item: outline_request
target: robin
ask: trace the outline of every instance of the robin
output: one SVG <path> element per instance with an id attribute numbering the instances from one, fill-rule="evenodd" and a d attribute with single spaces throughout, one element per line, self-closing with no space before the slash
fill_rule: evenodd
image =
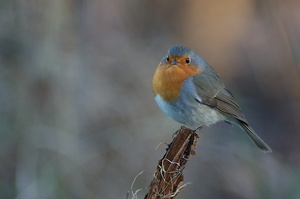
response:
<path id="1" fill-rule="evenodd" d="M 155 96 L 155 100 L 162 111 L 168 116 L 178 122 L 188 126 L 197 127 L 205 125 L 206 126 L 222 121 L 239 125 L 248 135 L 261 150 L 268 153 L 272 152 L 270 147 L 258 136 L 250 126 L 239 106 L 229 91 L 225 87 L 222 81 L 212 67 L 202 58 L 191 49 L 183 46 L 171 46 L 168 51 L 159 64 L 154 74 L 152 85 L 153 85 L 153 91 Z"/>

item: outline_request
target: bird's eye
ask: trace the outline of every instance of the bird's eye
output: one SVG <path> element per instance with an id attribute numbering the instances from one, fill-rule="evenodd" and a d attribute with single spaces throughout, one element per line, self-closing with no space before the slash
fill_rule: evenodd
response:
<path id="1" fill-rule="evenodd" d="M 167 56 L 166 61 L 169 62 L 169 56 Z"/>
<path id="2" fill-rule="evenodd" d="M 187 57 L 189 58 L 186 58 L 186 64 L 190 64 L 191 62 L 191 58 Z"/>

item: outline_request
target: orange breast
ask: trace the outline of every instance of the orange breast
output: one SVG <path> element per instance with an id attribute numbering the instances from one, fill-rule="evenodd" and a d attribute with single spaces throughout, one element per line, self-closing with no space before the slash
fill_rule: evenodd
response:
<path id="1" fill-rule="evenodd" d="M 171 65 L 167 63 L 161 63 L 157 68 L 154 74 L 152 85 L 153 86 L 153 90 L 155 94 L 159 94 L 165 101 L 169 102 L 176 101 L 181 91 L 184 80 L 192 76 L 194 76 L 200 73 L 201 72 L 200 68 L 192 65 Z"/>

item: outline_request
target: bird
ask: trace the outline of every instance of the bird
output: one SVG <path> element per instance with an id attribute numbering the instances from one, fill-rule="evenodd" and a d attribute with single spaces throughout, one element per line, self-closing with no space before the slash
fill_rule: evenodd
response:
<path id="1" fill-rule="evenodd" d="M 152 86 L 155 101 L 164 114 L 181 124 L 193 127 L 208 126 L 222 121 L 240 126 L 252 140 L 258 148 L 267 153 L 271 153 L 272 151 L 270 147 L 258 136 L 250 126 L 243 113 L 240 107 L 229 90 L 225 86 L 223 82 L 213 68 L 201 57 L 191 49 L 187 47 L 178 45 L 174 45 L 169 48 L 166 55 L 162 59 L 158 65 L 153 75 Z"/>

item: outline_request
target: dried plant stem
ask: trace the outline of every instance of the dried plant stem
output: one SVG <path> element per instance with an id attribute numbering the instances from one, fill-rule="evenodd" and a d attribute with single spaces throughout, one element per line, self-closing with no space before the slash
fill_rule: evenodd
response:
<path id="1" fill-rule="evenodd" d="M 186 184 L 183 184 L 184 177 L 182 173 L 191 155 L 195 155 L 195 151 L 193 149 L 196 145 L 196 143 L 198 136 L 196 132 L 202 129 L 201 127 L 196 130 L 192 130 L 185 127 L 181 127 L 181 129 L 177 130 L 174 137 L 162 159 L 158 163 L 157 169 L 154 175 L 154 179 L 152 181 L 150 185 L 149 192 L 146 194 L 145 199 L 160 199 L 167 198 L 173 199 L 179 194 Z"/>

